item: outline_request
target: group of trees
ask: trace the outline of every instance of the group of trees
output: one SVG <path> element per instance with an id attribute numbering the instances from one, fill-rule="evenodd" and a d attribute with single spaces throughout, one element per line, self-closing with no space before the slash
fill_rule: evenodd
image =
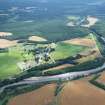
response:
<path id="1" fill-rule="evenodd" d="M 8 48 L 0 48 L 0 53 L 3 53 L 8 52 Z"/>
<path id="2" fill-rule="evenodd" d="M 61 74 L 69 72 L 82 71 L 96 68 L 100 66 L 104 63 L 105 59 L 103 58 L 96 58 L 95 60 L 84 62 L 85 63 L 74 65 L 76 66 L 66 68 L 62 70 L 52 70 L 45 72 L 44 76 L 45 75 L 54 75 Z"/>
<path id="3" fill-rule="evenodd" d="M 101 88 L 101 89 L 105 90 L 105 84 L 98 82 L 97 80 L 100 76 L 100 74 L 96 75 L 94 75 L 96 76 L 92 78 L 89 82 L 97 87 Z"/>

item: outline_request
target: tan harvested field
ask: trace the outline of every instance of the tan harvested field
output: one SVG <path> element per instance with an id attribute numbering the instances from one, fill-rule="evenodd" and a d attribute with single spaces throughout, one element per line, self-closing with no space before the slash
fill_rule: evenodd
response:
<path id="1" fill-rule="evenodd" d="M 90 47 L 94 47 L 96 45 L 92 39 L 84 38 L 74 38 L 76 39 L 67 40 L 63 42 L 76 45 L 80 45 Z"/>
<path id="2" fill-rule="evenodd" d="M 28 38 L 28 40 L 33 41 L 47 41 L 47 40 L 41 37 L 37 36 L 32 36 Z"/>
<path id="3" fill-rule="evenodd" d="M 100 82 L 104 83 L 105 85 L 105 71 L 101 73 L 101 75 L 97 80 Z"/>
<path id="4" fill-rule="evenodd" d="M 88 82 L 85 80 L 78 80 L 76 81 L 75 81 L 67 83 L 59 95 L 57 99 L 58 99 L 58 105 L 105 105 L 105 91 L 98 88 L 92 85 Z"/>
<path id="5" fill-rule="evenodd" d="M 17 40 L 12 41 L 4 39 L 0 39 L 0 48 L 6 48 L 17 45 L 18 40 L 17 42 Z"/>
<path id="6" fill-rule="evenodd" d="M 61 70 L 68 67 L 72 67 L 74 65 L 70 64 L 64 64 L 62 65 L 48 69 L 43 72 L 45 72 L 55 70 Z"/>
<path id="7" fill-rule="evenodd" d="M 54 93 L 56 88 L 56 84 L 49 84 L 47 85 L 46 85 L 34 91 L 20 95 L 15 97 L 9 101 L 8 105 L 49 105 L 51 102 L 52 104 L 52 102 L 54 98 Z"/>
<path id="8" fill-rule="evenodd" d="M 98 57 L 101 57 L 102 56 L 99 50 L 100 49 L 92 49 L 88 52 L 89 51 L 85 52 L 85 51 L 80 54 L 82 55 L 86 55 L 86 54 L 88 55 L 76 60 L 79 64 L 80 63 L 86 62 L 92 60 L 93 60 Z M 92 51 L 95 51 L 95 53 L 91 54 Z M 90 53 L 90 54 L 89 55 L 89 53 Z"/>
<path id="9" fill-rule="evenodd" d="M 7 32 L 0 32 L 0 36 L 11 36 L 12 34 L 13 33 Z"/>

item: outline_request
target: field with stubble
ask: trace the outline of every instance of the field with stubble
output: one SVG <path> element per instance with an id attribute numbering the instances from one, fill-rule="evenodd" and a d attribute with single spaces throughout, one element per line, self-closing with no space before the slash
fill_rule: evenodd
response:
<path id="1" fill-rule="evenodd" d="M 74 38 L 74 39 L 63 41 L 66 43 L 77 45 L 88 46 L 88 47 L 95 46 L 95 42 L 94 44 L 93 40 L 86 38 Z"/>
<path id="2" fill-rule="evenodd" d="M 67 83 L 61 92 L 58 97 L 58 105 L 104 105 L 105 103 L 105 98 L 104 100 L 105 95 L 105 91 L 98 88 L 92 85 L 88 82 L 85 80 L 78 80 L 76 81 Z"/>
<path id="3" fill-rule="evenodd" d="M 105 85 L 105 71 L 103 73 L 102 71 L 100 78 L 99 76 L 98 81 L 104 83 Z"/>
<path id="4" fill-rule="evenodd" d="M 54 84 L 49 84 L 47 85 L 46 85 L 34 91 L 20 95 L 15 97 L 9 101 L 8 105 L 50 105 L 50 102 L 51 104 L 54 98 L 54 92 L 56 88 L 56 85 Z"/>
<path id="5" fill-rule="evenodd" d="M 17 42 L 17 40 L 12 41 L 4 39 L 0 39 L 0 48 L 6 48 L 11 47 L 17 45 L 18 40 Z"/>

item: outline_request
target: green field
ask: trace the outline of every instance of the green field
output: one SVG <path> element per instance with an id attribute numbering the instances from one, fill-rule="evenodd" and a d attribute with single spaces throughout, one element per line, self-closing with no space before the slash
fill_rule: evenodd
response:
<path id="1" fill-rule="evenodd" d="M 17 61 L 18 63 L 19 58 L 16 56 L 14 55 L 16 54 L 10 55 L 7 53 L 3 53 L 1 54 L 0 55 L 0 78 L 7 78 L 5 77 L 10 76 L 16 74 L 20 72 L 17 66 L 16 65 Z"/>
<path id="2" fill-rule="evenodd" d="M 17 63 L 23 60 L 23 58 L 21 54 L 22 51 L 17 48 L 19 47 L 12 47 L 14 48 L 10 48 L 9 51 L 10 52 L 0 53 L 0 79 L 3 79 L 8 77 L 11 76 L 18 74 L 21 72 L 17 65 Z M 28 58 L 29 60 L 30 55 L 25 54 Z"/>
<path id="3" fill-rule="evenodd" d="M 87 49 L 88 47 L 81 46 L 75 45 L 64 43 L 58 43 L 56 49 L 55 48 L 56 51 L 52 53 L 52 57 L 57 60 L 60 59 L 64 59 L 68 57 L 73 56 Z"/>

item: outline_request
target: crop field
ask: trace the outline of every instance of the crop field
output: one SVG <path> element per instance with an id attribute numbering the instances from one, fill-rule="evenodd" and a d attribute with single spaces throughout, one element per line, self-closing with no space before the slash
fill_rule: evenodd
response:
<path id="1" fill-rule="evenodd" d="M 54 98 L 54 93 L 56 88 L 56 84 L 48 84 L 50 85 L 46 85 L 34 91 L 20 95 L 15 97 L 9 101 L 8 105 L 47 105 L 51 104 Z"/>
<path id="2" fill-rule="evenodd" d="M 43 71 L 43 74 L 49 71 L 53 71 L 60 70 L 64 70 L 65 68 L 75 66 L 72 64 L 64 64 L 62 65 L 48 69 Z"/>
<path id="3" fill-rule="evenodd" d="M 70 40 L 64 41 L 66 43 L 74 44 L 75 45 L 79 45 L 86 46 L 90 47 L 95 45 L 93 41 L 93 40 L 86 38 L 77 38 L 73 39 Z"/>
<path id="4" fill-rule="evenodd" d="M 101 73 L 101 76 L 96 80 L 98 81 L 104 84 L 105 84 L 105 71 Z"/>
<path id="5" fill-rule="evenodd" d="M 51 84 L 43 86 L 40 88 L 31 92 L 26 93 L 16 96 L 9 100 L 8 104 L 7 105 L 36 105 L 36 104 L 39 105 L 45 105 L 49 104 L 53 105 L 51 104 L 62 105 L 70 105 L 68 104 L 75 105 L 103 105 L 104 102 L 105 104 L 104 96 L 105 98 L 105 91 L 100 88 L 97 87 L 89 83 L 88 81 L 94 77 L 92 76 L 91 76 L 81 79 L 73 81 L 66 82 L 62 84 L 64 86 L 59 91 L 56 97 L 55 94 L 54 96 L 56 88 L 56 84 Z"/>
<path id="6" fill-rule="evenodd" d="M 17 41 L 16 40 L 12 41 L 4 39 L 0 39 L 0 48 L 6 48 L 17 45 Z"/>
<path id="7" fill-rule="evenodd" d="M 60 93 L 57 99 L 58 99 L 58 105 L 70 105 L 68 104 L 73 105 L 103 105 L 105 102 L 104 98 L 105 96 L 105 91 L 98 88 L 92 85 L 85 80 L 78 80 L 76 81 L 67 83 Z"/>

